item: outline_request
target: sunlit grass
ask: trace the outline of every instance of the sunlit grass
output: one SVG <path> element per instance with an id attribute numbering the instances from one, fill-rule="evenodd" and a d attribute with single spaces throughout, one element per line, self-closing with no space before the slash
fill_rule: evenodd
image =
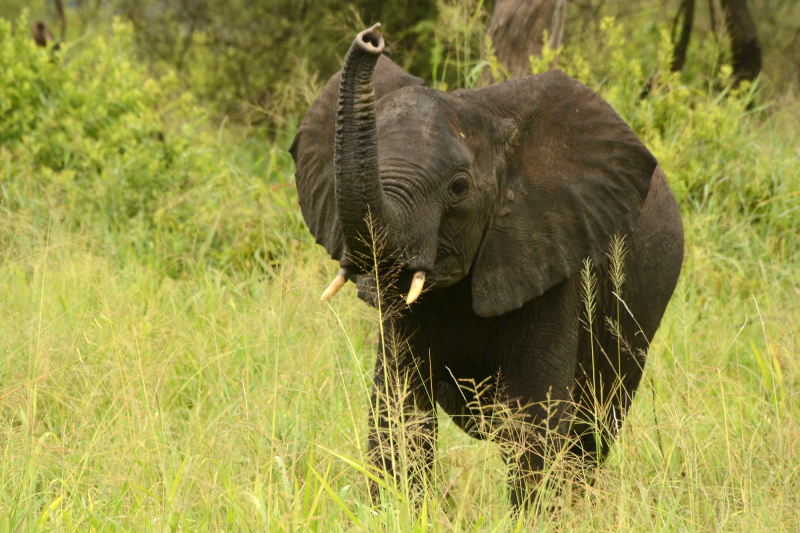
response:
<path id="1" fill-rule="evenodd" d="M 0 270 L 2 337 L 0 417 L 3 447 L 0 476 L 3 529 L 123 529 L 159 528 L 370 530 L 384 523 L 392 530 L 416 530 L 423 519 L 436 530 L 512 530 L 518 521 L 508 510 L 504 466 L 495 445 L 473 441 L 448 422 L 442 424 L 435 485 L 426 499 L 425 513 L 391 496 L 376 517 L 371 512 L 364 473 L 369 389 L 377 330 L 374 314 L 355 298 L 352 286 L 327 305 L 317 299 L 333 269 L 322 253 L 288 251 L 280 270 L 268 281 L 254 274 L 234 278 L 209 269 L 178 281 L 137 262 L 123 267 L 90 252 L 88 244 L 55 226 L 32 233 L 29 253 L 6 257 Z M 541 530 L 599 529 L 792 530 L 798 523 L 800 419 L 798 356 L 798 272 L 783 264 L 766 265 L 757 279 L 741 279 L 735 258 L 713 252 L 690 254 L 679 286 L 649 356 L 645 378 L 621 436 L 595 485 L 553 514 L 531 518 Z M 688 250 L 700 245 L 691 235 L 704 220 L 687 217 Z M 741 292 L 740 283 L 753 288 L 749 297 Z"/>
<path id="2" fill-rule="evenodd" d="M 705 101 L 674 78 L 647 102 L 638 102 L 639 81 L 622 73 L 613 83 L 601 76 L 595 82 L 651 143 L 681 199 L 687 243 L 682 277 L 651 348 L 642 383 L 619 438 L 594 484 L 553 499 L 552 512 L 515 515 L 508 505 L 505 465 L 495 444 L 470 439 L 441 413 L 433 484 L 421 496 L 387 483 L 382 504 L 374 509 L 368 495 L 366 445 L 370 389 L 379 331 L 377 313 L 358 300 L 351 283 L 330 303 L 318 299 L 337 267 L 302 228 L 287 148 L 293 124 L 272 143 L 217 125 L 190 138 L 175 125 L 180 157 L 201 157 L 203 171 L 183 190 L 157 196 L 171 225 L 143 224 L 146 211 L 112 225 L 106 212 L 88 207 L 78 186 L 48 197 L 42 188 L 71 182 L 60 169 L 61 183 L 20 159 L 33 144 L 13 153 L 0 145 L 0 189 L 6 196 L 0 212 L 0 387 L 0 531 L 290 530 L 295 531 L 795 531 L 800 529 L 800 200 L 800 108 L 794 95 L 780 96 L 752 115 L 739 103 Z M 445 30 L 459 24 L 458 13 L 472 16 L 454 45 L 463 47 L 480 35 L 474 11 L 451 11 Z M 465 84 L 472 74 L 466 49 L 446 64 Z M 126 169 L 108 158 L 107 176 L 121 175 Z M 47 56 L 40 61 L 48 73 L 55 68 Z"/>

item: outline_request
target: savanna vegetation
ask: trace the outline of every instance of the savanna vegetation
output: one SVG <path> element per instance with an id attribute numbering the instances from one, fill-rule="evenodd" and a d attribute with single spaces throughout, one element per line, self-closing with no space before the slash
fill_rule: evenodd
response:
<path id="1" fill-rule="evenodd" d="M 663 166 L 682 208 L 686 239 L 683 275 L 649 354 L 645 377 L 617 444 L 592 484 L 550 500 L 552 512 L 514 514 L 507 503 L 505 466 L 495 445 L 472 440 L 442 416 L 435 481 L 422 495 L 388 485 L 381 506 L 370 504 L 364 455 L 370 382 L 377 335 L 378 314 L 358 301 L 351 285 L 329 303 L 318 299 L 337 267 L 307 232 L 297 204 L 289 146 L 302 113 L 341 60 L 353 35 L 381 15 L 394 60 L 441 89 L 480 84 L 483 69 L 502 71 L 484 42 L 491 4 L 478 0 L 347 2 L 67 2 L 67 34 L 60 38 L 52 4 L 8 1 L 0 12 L 0 531 L 238 531 L 291 530 L 304 531 L 797 531 L 800 527 L 800 110 L 797 44 L 800 14 L 788 0 L 751 1 L 763 52 L 763 75 L 753 84 L 732 85 L 729 45 L 700 11 L 682 72 L 671 72 L 672 22 L 678 2 L 569 1 L 559 67 L 600 93 L 628 121 Z M 47 20 L 60 46 L 37 47 L 29 30 L 34 20 Z M 532 73 L 548 69 L 557 52 L 547 49 L 531 62 Z"/>

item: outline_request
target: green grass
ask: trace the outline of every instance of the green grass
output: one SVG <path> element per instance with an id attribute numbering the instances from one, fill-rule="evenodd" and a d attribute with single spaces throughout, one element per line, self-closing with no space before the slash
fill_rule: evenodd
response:
<path id="1" fill-rule="evenodd" d="M 317 299 L 333 269 L 322 253 L 288 250 L 281 269 L 268 281 L 258 275 L 231 277 L 210 269 L 179 281 L 136 261 L 124 266 L 86 250 L 87 244 L 55 226 L 27 236 L 32 242 L 26 255 L 7 255 L 0 269 L 2 340 L 0 415 L 1 530 L 148 530 L 152 529 L 219 530 L 308 529 L 327 530 L 376 529 L 385 521 L 391 530 L 414 531 L 413 507 L 393 498 L 376 518 L 369 513 L 365 476 L 343 456 L 363 463 L 369 383 L 376 342 L 375 316 L 347 289 L 328 306 Z M 796 341 L 800 312 L 797 273 L 784 264 L 764 265 L 750 296 L 735 296 L 736 256 L 690 254 L 680 284 L 650 354 L 646 376 L 621 437 L 594 487 L 555 515 L 543 515 L 534 521 L 540 530 L 726 530 L 793 531 L 800 523 L 800 400 L 800 362 Z M 449 422 L 443 424 L 437 468 L 439 478 L 427 504 L 429 526 L 437 530 L 506 530 L 514 526 L 505 494 L 503 465 L 495 446 L 470 440 Z M 702 218 L 687 217 L 688 250 L 694 250 Z"/>
<path id="2" fill-rule="evenodd" d="M 137 136 L 138 115 L 103 115 L 108 134 L 97 138 L 88 132 L 63 141 L 67 160 L 38 150 L 48 142 L 47 127 L 67 131 L 75 116 L 94 116 L 110 96 L 85 90 L 71 99 L 37 93 L 36 79 L 67 89 L 102 63 L 118 76 L 132 105 L 160 106 L 185 100 L 167 93 L 138 94 L 144 74 L 135 64 L 119 70 L 106 60 L 109 48 L 89 43 L 68 51 L 68 63 L 54 63 L 16 36 L 17 53 L 35 58 L 28 88 L 20 85 L 17 117 L 36 117 L 0 144 L 0 511 L 0 531 L 275 531 L 797 531 L 800 527 L 800 125 L 796 97 L 763 98 L 767 108 L 748 111 L 743 95 L 720 99 L 711 76 L 705 86 L 667 77 L 653 98 L 639 103 L 638 90 L 648 68 L 616 54 L 590 69 L 578 51 L 564 53 L 562 64 L 610 99 L 656 153 L 681 200 L 686 234 L 686 257 L 681 280 L 651 348 L 643 382 L 620 437 L 594 485 L 561 501 L 554 513 L 515 516 L 508 505 L 505 468 L 496 445 L 471 440 L 442 415 L 435 481 L 421 502 L 408 503 L 408 492 L 389 490 L 380 509 L 370 507 L 364 464 L 370 384 L 378 331 L 376 313 L 357 300 L 352 284 L 328 304 L 318 298 L 337 268 L 303 228 L 292 183 L 293 167 L 285 151 L 291 130 L 269 144 L 206 122 L 188 107 L 170 115 L 150 113 L 144 136 Z M 162 130 L 177 166 L 150 156 L 163 150 L 148 134 Z M 133 210 L 126 209 L 129 194 L 143 187 L 161 192 Z M 636 40 L 614 36 L 605 41 L 610 50 L 636 48 Z M 105 137 L 121 144 L 127 157 L 116 157 Z M 93 153 L 105 154 L 89 167 L 82 166 Z M 7 45 L 0 56 L 16 64 Z"/>

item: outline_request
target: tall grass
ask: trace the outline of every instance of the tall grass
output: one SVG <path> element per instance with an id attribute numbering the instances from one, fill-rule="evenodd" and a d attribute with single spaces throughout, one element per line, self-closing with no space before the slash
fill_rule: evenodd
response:
<path id="1" fill-rule="evenodd" d="M 514 515 L 507 502 L 506 470 L 496 446 L 469 438 L 442 414 L 433 485 L 417 500 L 400 484 L 373 510 L 368 493 L 365 448 L 378 320 L 346 287 L 334 301 L 320 304 L 319 295 L 336 267 L 302 230 L 283 137 L 266 147 L 235 132 L 198 123 L 193 110 L 158 124 L 186 167 L 125 166 L 125 157 L 104 156 L 94 168 L 43 164 L 31 154 L 48 139 L 42 129 L 75 116 L 70 93 L 35 93 L 37 80 L 90 77 L 94 69 L 90 44 L 84 62 L 53 62 L 7 26 L 0 29 L 8 65 L 14 52 L 34 59 L 40 71 L 24 73 L 34 94 L 22 115 L 35 118 L 24 136 L 0 146 L 0 531 L 281 530 L 314 531 L 794 531 L 800 529 L 800 124 L 792 97 L 748 107 L 746 93 L 721 95 L 718 82 L 696 83 L 663 73 L 650 100 L 638 101 L 639 87 L 650 78 L 649 64 L 630 60 L 644 36 L 607 22 L 606 50 L 565 48 L 559 63 L 608 98 L 658 156 L 681 202 L 686 233 L 685 270 L 650 351 L 641 388 L 605 465 L 595 483 L 561 501 L 554 512 Z M 97 204 L 97 185 L 124 188 L 136 176 L 164 179 L 163 194 L 153 196 L 166 215 L 181 216 L 182 223 L 161 226 L 151 205 L 115 219 Z M 244 230 L 271 252 L 270 260 L 238 244 Z M 121 145 L 129 155 L 160 146 L 136 136 Z M 128 123 L 107 115 L 105 124 L 118 140 Z M 132 92 L 146 76 L 133 62 Z M 206 169 L 181 182 L 179 168 Z"/>

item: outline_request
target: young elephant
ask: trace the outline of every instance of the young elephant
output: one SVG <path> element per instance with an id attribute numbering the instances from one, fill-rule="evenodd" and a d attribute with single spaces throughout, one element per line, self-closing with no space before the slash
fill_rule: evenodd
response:
<path id="1" fill-rule="evenodd" d="M 292 146 L 301 211 L 312 234 L 342 268 L 322 299 L 330 298 L 348 279 L 358 281 L 360 297 L 383 310 L 384 327 L 374 377 L 369 446 L 375 465 L 396 476 L 401 447 L 419 460 L 423 474 L 432 460 L 436 434 L 436 402 L 473 436 L 496 438 L 508 452 L 512 503 L 519 504 L 535 493 L 548 453 L 558 451 L 596 465 L 608 451 L 639 384 L 647 350 L 678 280 L 683 254 L 683 231 L 678 206 L 658 163 L 621 118 L 597 95 L 559 70 L 484 88 L 445 93 L 426 87 L 384 56 L 380 24 L 357 35 L 340 73 L 333 76 L 305 116 Z M 609 250 L 624 241 L 624 283 L 612 280 Z M 377 290 L 376 276 L 395 268 L 394 288 Z M 588 316 L 583 279 L 595 278 L 593 311 Z M 408 446 L 397 446 L 403 432 Z"/>

